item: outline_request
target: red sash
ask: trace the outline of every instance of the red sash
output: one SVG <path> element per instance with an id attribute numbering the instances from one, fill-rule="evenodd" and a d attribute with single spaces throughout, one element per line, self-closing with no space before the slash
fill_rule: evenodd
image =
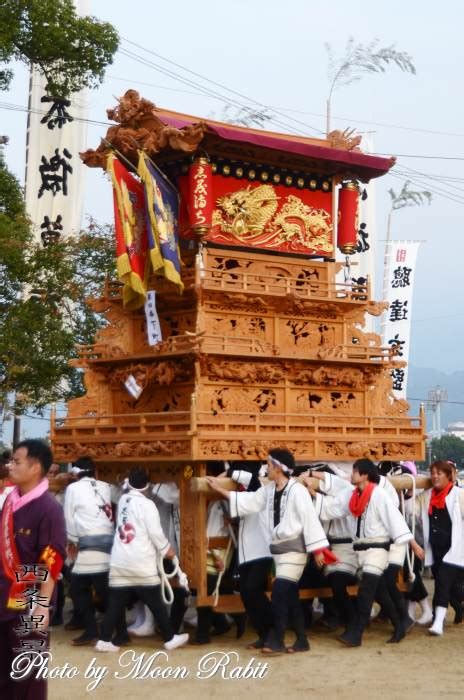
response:
<path id="1" fill-rule="evenodd" d="M 7 609 L 24 610 L 28 604 L 24 596 L 24 592 L 36 579 L 33 571 L 26 574 L 21 574 L 21 581 L 17 580 L 16 572 L 21 572 L 22 563 L 19 557 L 14 536 L 13 513 L 13 500 L 9 494 L 2 510 L 1 532 L 0 536 L 1 552 L 3 568 L 6 576 L 11 582 L 7 605 Z"/>
<path id="2" fill-rule="evenodd" d="M 352 514 L 358 519 L 364 512 L 370 500 L 373 491 L 376 486 L 376 484 L 372 482 L 368 482 L 361 493 L 358 488 L 355 488 L 350 499 L 349 504 L 349 508 Z"/>
<path id="3" fill-rule="evenodd" d="M 446 506 L 446 498 L 450 491 L 453 487 L 455 483 L 451 482 L 444 488 L 440 491 L 435 488 L 432 489 L 431 497 L 428 510 L 428 514 L 431 515 L 434 507 L 438 509 L 444 509 Z"/>

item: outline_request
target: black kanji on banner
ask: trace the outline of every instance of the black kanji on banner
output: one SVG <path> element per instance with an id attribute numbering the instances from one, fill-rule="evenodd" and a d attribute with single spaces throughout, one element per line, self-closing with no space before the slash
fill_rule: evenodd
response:
<path id="1" fill-rule="evenodd" d="M 403 288 L 411 285 L 410 277 L 412 269 L 404 266 L 398 266 L 393 272 L 393 278 L 390 285 L 394 288 Z"/>
<path id="2" fill-rule="evenodd" d="M 396 299 L 390 304 L 389 311 L 389 320 L 392 322 L 407 320 L 408 308 L 408 301 L 403 301 Z"/>
<path id="3" fill-rule="evenodd" d="M 40 121 L 41 124 L 46 124 L 51 131 L 57 126 L 60 130 L 63 125 L 74 120 L 74 119 L 65 108 L 70 107 L 71 103 L 68 99 L 62 98 L 56 98 L 46 95 L 41 98 L 42 103 L 48 102 L 52 103 L 48 111 Z"/>
<path id="4" fill-rule="evenodd" d="M 42 156 L 39 171 L 41 176 L 42 182 L 38 192 L 38 198 L 40 198 L 46 190 L 52 192 L 53 196 L 62 191 L 63 195 L 68 195 L 67 182 L 68 173 L 72 173 L 73 169 L 66 159 L 70 160 L 73 156 L 65 147 L 63 150 L 63 155 L 61 156 L 57 147 L 54 155 L 49 160 L 44 156 Z"/>
<path id="5" fill-rule="evenodd" d="M 400 368 L 396 368 L 391 371 L 391 376 L 393 380 L 392 389 L 398 391 L 402 391 L 405 378 L 405 370 Z"/>
<path id="6" fill-rule="evenodd" d="M 391 347 L 392 352 L 393 350 L 393 354 L 400 356 L 403 356 L 403 347 L 406 341 L 402 340 L 399 339 L 399 334 L 396 334 L 392 339 L 388 340 L 388 343 Z"/>
<path id="7" fill-rule="evenodd" d="M 366 224 L 361 222 L 358 232 L 356 247 L 356 252 L 359 253 L 366 252 L 370 249 L 370 245 L 367 240 L 369 236 L 368 232 L 366 230 Z"/>
<path id="8" fill-rule="evenodd" d="M 49 220 L 51 219 L 47 216 L 44 216 L 44 219 L 40 227 L 42 229 L 41 236 L 43 243 L 44 247 L 51 243 L 57 242 L 63 230 L 62 220 L 62 216 L 59 214 L 54 222 Z"/>

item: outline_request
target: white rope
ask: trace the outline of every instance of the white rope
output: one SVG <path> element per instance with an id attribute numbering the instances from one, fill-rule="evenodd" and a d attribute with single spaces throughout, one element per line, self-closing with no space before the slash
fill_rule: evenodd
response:
<path id="1" fill-rule="evenodd" d="M 415 478 L 412 474 L 408 474 L 403 472 L 402 477 L 410 477 L 412 482 L 412 520 L 411 531 L 415 539 L 416 504 L 416 483 Z M 409 574 L 409 580 L 413 583 L 416 577 L 413 569 L 415 560 L 415 555 L 412 549 L 407 545 L 406 558 L 408 564 Z M 400 495 L 400 499 L 401 511 L 404 517 L 406 517 L 405 512 L 405 505 L 404 490 L 401 490 Z"/>
<path id="2" fill-rule="evenodd" d="M 346 285 L 351 285 L 351 265 L 350 256 L 346 255 L 345 259 L 344 276 L 344 280 Z"/>
<path id="3" fill-rule="evenodd" d="M 227 546 L 223 560 L 223 569 L 219 572 L 215 588 L 212 594 L 213 596 L 213 607 L 217 607 L 219 598 L 219 591 L 221 582 L 226 568 L 226 564 L 228 557 L 230 551 L 233 544 L 233 540 L 230 536 Z"/>
<path id="4" fill-rule="evenodd" d="M 178 557 L 174 556 L 171 561 L 173 565 L 173 571 L 169 574 L 165 571 L 164 566 L 163 558 L 161 554 L 158 554 L 158 569 L 160 573 L 161 583 L 161 594 L 163 602 L 168 605 L 172 604 L 174 600 L 174 593 L 170 581 L 175 576 L 177 576 L 181 587 L 184 588 L 189 594 L 189 585 L 187 575 L 181 570 Z"/>

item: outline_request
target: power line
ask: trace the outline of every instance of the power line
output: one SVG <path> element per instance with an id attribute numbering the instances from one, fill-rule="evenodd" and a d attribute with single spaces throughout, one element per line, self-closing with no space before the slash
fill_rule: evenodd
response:
<path id="1" fill-rule="evenodd" d="M 443 179 L 438 176 L 434 176 L 430 174 L 421 172 L 411 168 L 407 166 L 401 165 L 402 169 L 410 172 L 417 176 L 429 178 L 437 182 L 442 184 L 451 189 L 464 194 L 464 189 L 457 187 L 451 183 L 447 182 L 443 183 Z"/>
<path id="2" fill-rule="evenodd" d="M 464 137 L 464 133 L 458 133 L 411 127 L 383 122 L 375 122 L 348 117 L 333 115 L 332 118 L 341 121 L 357 123 L 405 130 L 413 132 L 425 133 L 458 137 Z M 106 77 L 113 80 L 145 86 L 189 95 L 196 95 L 201 96 L 203 93 L 194 90 L 190 91 L 180 89 L 133 79 L 134 78 L 126 78 L 106 73 Z M 318 117 L 325 118 L 325 114 L 279 106 L 269 105 L 268 109 L 284 112 L 286 117 L 289 118 L 287 114 L 289 112 Z M 464 181 L 464 178 L 453 178 L 449 178 Z M 449 176 L 438 176 L 446 178 Z"/>
<path id="3" fill-rule="evenodd" d="M 35 114 L 41 115 L 45 115 L 49 112 L 47 110 L 33 109 L 29 109 L 28 106 L 5 102 L 0 102 L 0 109 L 11 111 L 15 111 L 28 113 L 29 112 Z M 114 122 L 94 120 L 87 118 L 77 116 L 73 116 L 74 120 L 86 123 L 98 125 L 110 126 L 114 126 Z"/>
<path id="4" fill-rule="evenodd" d="M 417 401 L 426 403 L 429 402 L 429 398 L 419 398 L 407 397 L 408 402 L 409 401 Z M 446 403 L 456 405 L 464 405 L 464 401 L 460 401 L 442 400 L 441 403 Z"/>
<path id="5" fill-rule="evenodd" d="M 227 97 L 218 93 L 211 89 L 203 86 L 179 75 L 168 69 L 125 49 L 120 49 L 120 53 L 130 58 L 143 65 L 158 71 L 186 85 L 197 87 L 205 96 L 217 98 L 226 104 L 234 106 L 249 113 L 253 111 L 250 106 L 244 104 L 232 97 Z M 296 128 L 292 125 L 284 122 L 274 117 L 270 117 L 269 121 L 291 131 L 297 131 L 301 134 L 307 136 L 307 132 Z M 308 125 L 307 128 L 313 128 Z"/>
<path id="6" fill-rule="evenodd" d="M 371 155 L 390 157 L 393 155 L 397 158 L 409 158 L 430 159 L 447 160 L 462 161 L 464 160 L 464 156 L 442 156 L 430 155 L 408 154 L 402 154 L 380 153 L 376 152 Z"/>
<path id="7" fill-rule="evenodd" d="M 393 170 L 395 171 L 390 171 L 386 174 L 403 182 L 406 179 L 412 183 L 420 187 L 427 187 L 429 191 L 436 195 L 444 198 L 459 204 L 464 204 L 464 199 L 459 198 L 458 196 L 453 193 L 442 191 L 434 187 L 429 186 L 429 184 L 426 180 L 425 182 L 413 177 L 408 173 L 403 171 Z"/>
<path id="8" fill-rule="evenodd" d="M 258 107 L 273 111 L 276 114 L 286 119 L 290 119 L 294 122 L 323 135 L 325 132 L 318 128 L 279 112 L 277 109 L 258 101 L 243 94 L 205 76 L 163 56 L 154 51 L 132 41 L 125 37 L 122 37 L 124 41 L 180 69 L 208 83 L 250 102 Z"/>
<path id="9" fill-rule="evenodd" d="M 353 118 L 351 117 L 334 116 L 331 118 L 350 122 L 397 129 L 415 132 L 425 133 L 437 135 L 441 135 L 457 137 L 464 137 L 464 133 L 447 132 L 443 131 L 401 125 L 382 122 L 377 122 Z M 311 112 L 280 107 L 284 112 L 287 111 L 314 116 L 325 117 L 325 114 Z"/>

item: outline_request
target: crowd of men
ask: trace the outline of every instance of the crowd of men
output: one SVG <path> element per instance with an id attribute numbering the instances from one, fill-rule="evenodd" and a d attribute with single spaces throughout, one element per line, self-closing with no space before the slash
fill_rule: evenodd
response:
<path id="1" fill-rule="evenodd" d="M 94 646 L 98 652 L 116 652 L 134 636 L 150 636 L 158 632 L 167 651 L 189 643 L 202 645 L 235 627 L 238 639 L 249 624 L 257 638 L 247 648 L 269 654 L 305 652 L 310 648 L 307 630 L 314 621 L 314 597 L 318 596 L 323 615 L 317 623 L 332 631 L 343 630 L 336 638 L 347 647 L 359 646 L 378 603 L 379 617 L 391 621 L 390 643 L 399 643 L 416 623 L 427 626 L 429 634 L 441 637 L 449 604 L 455 609 L 455 622 L 461 622 L 464 573 L 464 490 L 458 487 L 454 463 L 441 461 L 431 465 L 432 489 L 403 492 L 401 507 L 398 494 L 386 475 L 395 470 L 416 476 L 413 462 L 375 464 L 367 458 L 355 461 L 350 475 L 335 465 L 311 465 L 298 471 L 292 454 L 286 449 L 270 449 L 266 464 L 212 464 L 207 482 L 216 495 L 208 507 L 207 538 L 224 538 L 228 546 L 207 550 L 207 591 L 215 602 L 221 593 L 239 593 L 246 613 L 230 616 L 217 612 L 214 606 L 192 606 L 192 594 L 179 561 L 180 520 L 178 487 L 174 482 L 153 484 L 143 468 L 132 468 L 122 483 L 112 486 L 98 479 L 95 463 L 85 455 L 75 462 L 62 490 L 52 494 L 47 477 L 58 470 L 48 446 L 39 440 L 24 440 L 11 455 L 0 458 L 1 559 L 0 566 L 0 697 L 14 697 L 20 684 L 23 696 L 36 700 L 47 697 L 45 680 L 31 677 L 19 684 L 10 680 L 11 663 L 19 654 L 42 653 L 49 648 L 49 627 L 62 624 L 66 591 L 72 602 L 72 612 L 64 629 L 79 632 L 70 642 L 76 646 Z M 435 589 L 431 603 L 422 578 L 423 566 L 431 567 Z M 224 475 L 238 483 L 237 491 L 224 487 Z M 309 600 L 300 598 L 301 588 L 314 591 Z M 293 631 L 294 640 L 287 645 L 286 632 Z M 31 694 L 24 693 L 25 682 Z"/>

